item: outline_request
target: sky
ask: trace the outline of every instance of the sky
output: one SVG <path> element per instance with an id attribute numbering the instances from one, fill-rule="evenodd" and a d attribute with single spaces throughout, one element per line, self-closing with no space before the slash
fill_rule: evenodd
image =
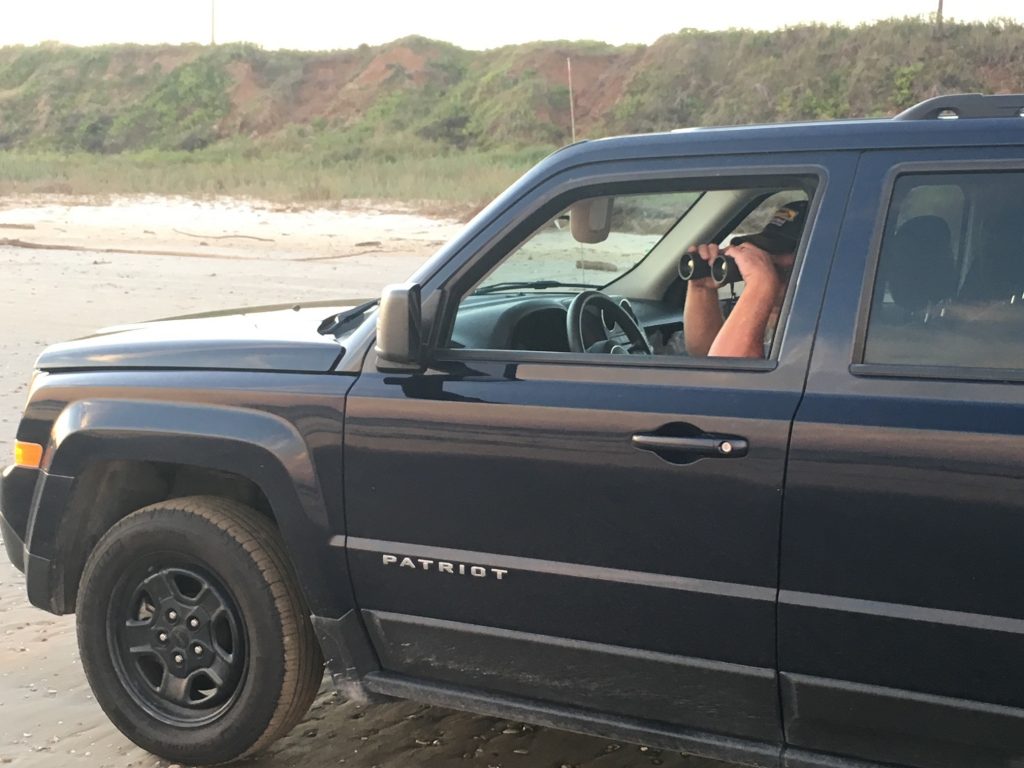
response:
<path id="1" fill-rule="evenodd" d="M 70 44 L 211 42 L 211 10 L 214 6 L 216 42 L 248 41 L 269 49 L 284 48 L 319 50 L 352 48 L 364 43 L 375 46 L 413 33 L 477 50 L 536 40 L 599 40 L 615 44 L 636 43 L 649 44 L 661 36 L 684 28 L 725 29 L 732 27 L 771 29 L 811 22 L 858 24 L 885 18 L 934 14 L 938 0 L 807 0 L 785 4 L 763 0 L 629 0 L 616 4 L 570 0 L 478 0 L 469 2 L 449 0 L 283 0 L 0 0 L 0 46 L 55 41 Z M 968 21 L 1006 18 L 1024 23 L 1023 0 L 944 0 L 945 18 Z"/>

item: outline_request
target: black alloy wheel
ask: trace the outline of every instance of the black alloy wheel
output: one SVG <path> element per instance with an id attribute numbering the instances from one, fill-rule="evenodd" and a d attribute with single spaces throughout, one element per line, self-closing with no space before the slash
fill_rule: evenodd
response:
<path id="1" fill-rule="evenodd" d="M 197 566 L 149 568 L 142 575 L 126 576 L 110 601 L 109 627 L 113 635 L 108 641 L 115 670 L 124 687 L 151 716 L 171 725 L 200 725 L 213 719 L 232 703 L 245 672 L 247 657 L 243 626 L 237 604 L 220 582 Z"/>
<path id="2" fill-rule="evenodd" d="M 81 578 L 77 601 L 78 640 L 84 669 L 97 701 L 117 728 L 139 746 L 176 764 L 203 765 L 222 763 L 256 753 L 293 728 L 307 711 L 323 679 L 323 664 L 304 600 L 280 537 L 272 522 L 258 511 L 226 498 L 196 496 L 165 501 L 133 512 L 110 528 L 90 553 Z"/>

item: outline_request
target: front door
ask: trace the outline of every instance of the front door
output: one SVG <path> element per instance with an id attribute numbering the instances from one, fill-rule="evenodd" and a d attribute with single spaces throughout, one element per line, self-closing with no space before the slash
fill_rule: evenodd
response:
<path id="1" fill-rule="evenodd" d="M 816 224 L 804 240 L 805 259 L 771 358 L 750 361 L 549 352 L 512 349 L 436 349 L 424 374 L 378 373 L 372 353 L 347 400 L 345 451 L 348 548 L 356 594 L 386 674 L 522 700 L 540 700 L 569 711 L 595 711 L 696 735 L 693 748 L 722 743 L 708 733 L 777 745 L 781 740 L 775 661 L 775 622 L 781 501 L 789 433 L 806 372 L 810 341 L 853 160 L 836 160 L 829 187 L 814 198 Z M 518 303 L 515 291 L 473 304 L 478 315 L 526 312 L 542 301 L 557 315 L 560 293 L 548 291 Z M 706 215 L 734 224 L 752 197 L 731 191 L 704 199 Z M 641 319 L 660 308 L 678 325 L 682 310 L 676 303 L 636 300 Z M 546 321 L 537 313 L 533 334 Z"/>

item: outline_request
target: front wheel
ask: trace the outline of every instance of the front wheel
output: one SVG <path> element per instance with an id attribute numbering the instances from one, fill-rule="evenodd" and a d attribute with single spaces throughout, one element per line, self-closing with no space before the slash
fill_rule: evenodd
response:
<path id="1" fill-rule="evenodd" d="M 214 497 L 189 497 L 155 504 L 126 516 L 104 535 L 88 559 L 80 583 L 77 611 L 78 642 L 85 671 L 99 704 L 118 729 L 138 745 L 166 759 L 187 764 L 217 764 L 255 753 L 295 726 L 311 704 L 323 675 L 322 661 L 305 605 L 276 530 L 260 513 L 231 500 Z"/>

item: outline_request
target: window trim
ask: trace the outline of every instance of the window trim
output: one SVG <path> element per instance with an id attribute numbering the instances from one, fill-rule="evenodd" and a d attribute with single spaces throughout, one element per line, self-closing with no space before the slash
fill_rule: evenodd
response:
<path id="1" fill-rule="evenodd" d="M 865 362 L 865 355 L 868 327 L 880 261 L 882 243 L 890 216 L 895 187 L 902 175 L 935 175 L 956 173 L 1013 172 L 1024 172 L 1024 160 L 1008 159 L 994 160 L 912 161 L 894 164 L 885 175 L 879 209 L 869 248 L 856 320 L 852 359 L 849 369 L 851 375 L 869 377 L 913 378 L 959 381 L 1024 381 L 1024 367 L 1003 369 Z"/>
<path id="2" fill-rule="evenodd" d="M 1024 382 L 1024 369 L 972 368 L 948 366 L 935 366 L 902 364 L 854 363 L 849 366 L 849 371 L 853 376 L 876 378 L 891 378 L 961 382 L 1005 383 L 1010 384 Z"/>
<path id="3" fill-rule="evenodd" d="M 718 357 L 597 355 L 521 350 L 470 350 L 440 346 L 450 340 L 460 299 L 481 277 L 471 277 L 484 265 L 495 264 L 506 257 L 548 219 L 572 203 L 590 196 L 685 192 L 695 181 L 706 180 L 711 184 L 700 191 L 727 189 L 734 179 L 814 179 L 814 188 L 809 200 L 808 216 L 797 253 L 797 264 L 802 268 L 811 234 L 828 187 L 829 173 L 826 165 L 811 163 L 793 164 L 708 167 L 690 170 L 669 169 L 662 171 L 622 175 L 595 174 L 589 178 L 577 179 L 570 187 L 562 189 L 498 234 L 446 278 L 439 290 L 442 298 L 426 351 L 427 363 L 456 363 L 468 361 L 523 362 L 544 362 L 604 366 L 647 367 L 698 370 L 734 370 L 764 373 L 777 368 L 794 295 L 798 286 L 798 271 L 792 278 L 781 310 L 770 359 L 751 359 Z"/>
<path id="4" fill-rule="evenodd" d="M 430 358 L 430 364 L 442 363 L 490 362 L 507 364 L 512 363 L 523 364 L 532 363 L 594 367 L 656 368 L 661 369 L 690 370 L 739 371 L 757 373 L 773 372 L 778 366 L 778 360 L 772 359 L 697 357 L 665 355 L 637 355 L 603 354 L 521 350 L 461 349 L 439 348 Z"/>

